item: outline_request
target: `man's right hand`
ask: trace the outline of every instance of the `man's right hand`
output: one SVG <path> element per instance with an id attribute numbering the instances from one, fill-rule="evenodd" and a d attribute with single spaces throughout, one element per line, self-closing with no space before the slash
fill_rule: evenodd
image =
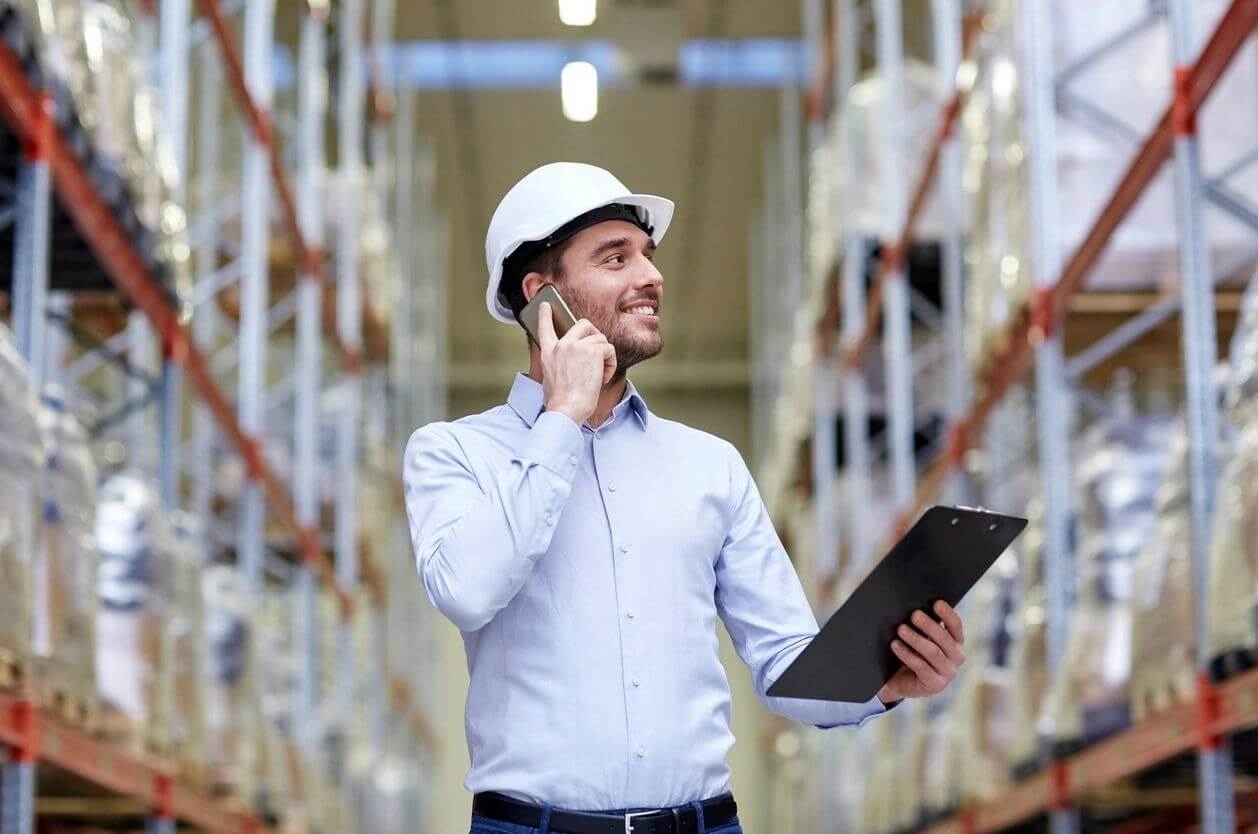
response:
<path id="1" fill-rule="evenodd" d="M 610 381 L 616 370 L 615 350 L 600 331 L 586 319 L 580 319 L 561 339 L 556 336 L 553 325 L 550 304 L 545 302 L 540 305 L 538 319 L 538 330 L 545 410 L 563 412 L 579 426 L 589 418 L 596 408 L 602 387 Z"/>

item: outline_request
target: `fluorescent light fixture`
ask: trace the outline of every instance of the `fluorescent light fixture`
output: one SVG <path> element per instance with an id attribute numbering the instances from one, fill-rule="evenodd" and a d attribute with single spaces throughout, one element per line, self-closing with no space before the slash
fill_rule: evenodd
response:
<path id="1" fill-rule="evenodd" d="M 579 61 L 569 63 L 561 70 L 561 97 L 564 116 L 573 122 L 587 122 L 594 119 L 598 111 L 598 74 L 594 65 L 587 62 Z"/>
<path id="2" fill-rule="evenodd" d="M 562 23 L 571 26 L 589 26 L 595 21 L 597 12 L 596 4 L 598 0 L 558 0 L 559 16 Z"/>

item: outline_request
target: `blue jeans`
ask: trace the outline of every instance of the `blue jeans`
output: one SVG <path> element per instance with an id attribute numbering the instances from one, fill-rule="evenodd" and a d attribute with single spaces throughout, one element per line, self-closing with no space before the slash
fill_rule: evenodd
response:
<path id="1" fill-rule="evenodd" d="M 540 827 L 532 827 L 494 820 L 477 814 L 471 816 L 471 826 L 469 834 L 549 834 L 549 806 L 544 806 L 542 823 Z M 698 834 L 743 834 L 737 817 L 717 828 L 704 828 L 701 805 L 692 802 L 699 814 Z"/>

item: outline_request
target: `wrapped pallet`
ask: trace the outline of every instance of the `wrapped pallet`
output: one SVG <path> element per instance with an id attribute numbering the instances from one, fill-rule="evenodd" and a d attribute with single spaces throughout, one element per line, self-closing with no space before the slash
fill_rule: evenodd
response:
<path id="1" fill-rule="evenodd" d="M 1080 498 L 1078 562 L 1079 588 L 1078 602 L 1071 616 L 1070 631 L 1059 675 L 1053 681 L 1045 713 L 1056 753 L 1067 753 L 1117 732 L 1130 724 L 1130 702 L 1127 685 L 1131 669 L 1131 591 L 1135 557 L 1157 531 L 1155 499 L 1169 460 L 1170 422 L 1165 415 L 1147 416 L 1137 415 L 1129 387 L 1121 383 L 1112 396 L 1110 414 L 1087 432 L 1081 443 L 1077 476 Z"/>
<path id="2" fill-rule="evenodd" d="M 896 789 L 892 798 L 893 830 L 900 831 L 918 828 L 922 814 L 924 795 L 925 770 L 933 738 L 932 727 L 945 702 L 938 697 L 931 699 L 900 704 L 896 712 L 907 709 L 907 714 L 888 717 L 903 724 L 901 747 L 897 754 L 897 775 L 895 779 Z"/>
<path id="3" fill-rule="evenodd" d="M 1258 541 L 1258 280 L 1252 280 L 1243 300 L 1240 319 L 1231 348 L 1229 379 L 1224 410 L 1225 437 L 1229 451 L 1224 459 L 1216 502 L 1210 557 L 1209 609 L 1210 619 L 1208 632 L 1212 675 L 1220 680 L 1252 667 L 1258 660 L 1258 560 L 1253 542 Z"/>
<path id="4" fill-rule="evenodd" d="M 1187 464 L 1188 441 L 1182 421 L 1177 427 L 1171 445 L 1171 464 L 1156 496 L 1157 533 L 1149 538 L 1137 561 L 1132 596 L 1132 662 L 1131 703 L 1132 717 L 1137 722 L 1151 714 L 1194 697 L 1195 678 L 1194 663 L 1193 582 L 1191 560 L 1191 529 Z"/>
<path id="5" fill-rule="evenodd" d="M 170 565 L 172 602 L 163 633 L 162 655 L 167 659 L 161 670 L 160 696 L 163 704 L 161 712 L 166 718 L 165 745 L 184 774 L 199 784 L 204 779 L 204 707 L 202 702 L 204 650 L 204 631 L 201 574 L 205 561 L 203 549 L 204 531 L 196 519 L 183 512 L 173 512 L 170 518 L 172 546 Z"/>
<path id="6" fill-rule="evenodd" d="M 898 760 L 904 747 L 899 743 L 903 738 L 902 722 L 895 720 L 880 720 L 874 724 L 874 739 L 870 760 L 872 764 L 866 785 L 863 824 L 862 829 L 869 834 L 887 834 L 895 830 L 895 814 L 896 776 L 899 771 Z"/>
<path id="7" fill-rule="evenodd" d="M 923 786 L 926 817 L 931 820 L 961 805 L 995 799 L 1009 784 L 1010 765 L 1008 754 L 1010 744 L 1012 701 L 1008 668 L 1009 613 L 1018 560 L 1016 548 L 1001 556 L 989 574 L 972 591 L 962 615 L 971 636 L 967 643 L 967 663 L 962 667 L 945 711 L 932 726 L 934 741 L 928 753 Z"/>
<path id="8" fill-rule="evenodd" d="M 296 700 L 297 664 L 291 627 L 293 596 L 290 592 L 270 592 L 261 599 L 254 621 L 256 639 L 253 644 L 254 675 L 261 730 L 251 741 L 251 760 L 254 804 L 260 816 L 275 823 L 281 821 L 290 803 L 290 779 L 291 731 L 294 721 L 293 712 Z"/>
<path id="9" fill-rule="evenodd" d="M 204 687 L 205 757 L 209 780 L 216 792 L 247 797 L 251 788 L 245 761 L 244 741 L 252 730 L 252 702 L 247 693 L 252 626 L 250 612 L 251 596 L 241 575 L 228 565 L 214 565 L 205 569 L 200 577 L 204 612 Z"/>
<path id="10" fill-rule="evenodd" d="M 863 732 L 835 734 L 838 738 L 840 748 L 837 769 L 837 783 L 826 786 L 828 790 L 834 792 L 838 818 L 835 830 L 855 832 L 866 831 L 866 809 L 868 792 L 874 789 L 871 772 L 878 732 L 875 725 Z"/>
<path id="11" fill-rule="evenodd" d="M 120 472 L 103 483 L 96 523 L 96 540 L 101 553 L 98 582 L 99 606 L 97 621 L 98 644 L 95 661 L 100 692 L 111 731 L 139 748 L 164 752 L 169 731 L 161 683 L 169 658 L 164 653 L 168 645 L 167 622 L 170 613 L 173 576 L 171 537 L 154 487 L 140 475 Z"/>
<path id="12" fill-rule="evenodd" d="M 1054 99 L 1064 118 L 1057 121 L 1055 169 L 1059 194 L 1057 220 L 1062 251 L 1073 252 L 1083 241 L 1125 171 L 1136 146 L 1124 136 L 1145 136 L 1163 115 L 1173 81 L 1165 19 L 1150 21 L 1148 0 L 1062 0 L 1054 5 L 1054 65 L 1060 76 Z M 1020 71 L 1024 49 L 1017 32 L 1020 3 L 1010 0 L 990 2 L 973 51 L 973 83 L 960 118 L 970 238 L 967 243 L 967 353 L 980 369 L 1003 344 L 1007 326 L 1026 307 L 1034 266 L 1029 259 L 1028 142 L 1020 109 L 1026 98 Z M 1173 288 L 1178 275 L 1178 250 L 1166 230 L 1174 227 L 1174 195 L 1171 175 L 1158 176 L 1109 241 L 1087 281 L 1089 287 L 1107 290 Z M 1258 191 L 1258 166 L 1235 166 L 1237 149 L 1258 145 L 1258 112 L 1250 105 L 1240 117 L 1234 103 L 1258 101 L 1258 76 L 1251 72 L 1228 72 L 1200 114 L 1203 170 L 1209 179 L 1229 171 L 1220 186 L 1240 195 Z M 1207 245 L 1216 263 L 1231 261 L 1252 246 L 1252 228 L 1221 210 L 1209 225 Z M 1202 33 L 1212 30 L 1229 4 L 1221 0 L 1203 0 L 1194 5 Z M 1258 49 L 1252 42 L 1237 57 L 1237 66 L 1252 66 Z"/>
<path id="13" fill-rule="evenodd" d="M 1026 301 L 1030 288 L 1030 272 L 1026 269 L 1028 244 L 1025 210 L 1027 183 L 1023 148 L 1020 80 L 1014 64 L 1016 4 L 999 0 L 991 5 L 987 23 L 979 33 L 974 65 L 975 79 L 960 118 L 964 157 L 963 185 L 972 232 L 964 250 L 969 279 L 966 286 L 966 352 L 977 372 L 992 353 L 1003 348 L 1000 338 Z"/>
<path id="14" fill-rule="evenodd" d="M 90 723 L 96 714 L 95 647 L 96 591 L 97 558 L 93 530 L 96 510 L 97 476 L 85 429 L 67 407 L 59 391 L 50 387 L 45 393 L 39 421 L 47 458 L 41 485 L 43 509 L 33 573 L 33 644 L 37 676 L 44 691 L 44 700 L 72 721 Z"/>
<path id="15" fill-rule="evenodd" d="M 32 621 L 30 607 L 32 596 L 31 572 L 40 512 L 39 485 L 45 463 L 45 451 L 39 427 L 39 404 L 24 361 L 18 353 L 7 328 L 0 324 L 0 609 L 6 613 L 0 620 L 0 689 L 23 691 L 30 683 L 31 636 Z"/>
<path id="16" fill-rule="evenodd" d="M 1011 713 L 1013 730 L 1009 742 L 1007 757 L 1015 776 L 1022 777 L 1036 769 L 1041 758 L 1043 729 L 1041 718 L 1048 685 L 1045 618 L 1047 598 L 1043 567 L 1044 515 L 1042 500 L 1036 498 L 1029 502 L 1027 508 L 1028 525 L 1023 535 L 1019 553 L 1021 557 L 1018 580 L 1017 610 L 1013 618 L 1012 636 L 1013 640 L 1009 663 Z"/>

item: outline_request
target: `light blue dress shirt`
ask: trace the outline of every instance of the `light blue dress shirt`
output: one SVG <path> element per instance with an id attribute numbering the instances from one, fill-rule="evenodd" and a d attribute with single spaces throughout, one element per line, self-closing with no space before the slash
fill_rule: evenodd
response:
<path id="1" fill-rule="evenodd" d="M 730 790 L 726 753 L 732 744 L 729 686 L 718 654 L 716 616 L 720 615 L 768 708 L 793 720 L 824 727 L 859 724 L 885 711 L 878 699 L 859 704 L 765 697 L 765 691 L 814 637 L 818 628 L 795 571 L 778 538 L 747 467 L 734 447 L 720 438 L 650 413 L 631 383 L 609 419 L 596 430 L 543 408 L 542 386 L 521 373 L 505 405 L 449 423 L 432 423 L 413 433 L 404 456 L 404 485 L 417 567 L 431 601 L 462 631 L 470 676 L 465 725 L 471 761 L 465 787 L 571 809 L 667 808 Z"/>

